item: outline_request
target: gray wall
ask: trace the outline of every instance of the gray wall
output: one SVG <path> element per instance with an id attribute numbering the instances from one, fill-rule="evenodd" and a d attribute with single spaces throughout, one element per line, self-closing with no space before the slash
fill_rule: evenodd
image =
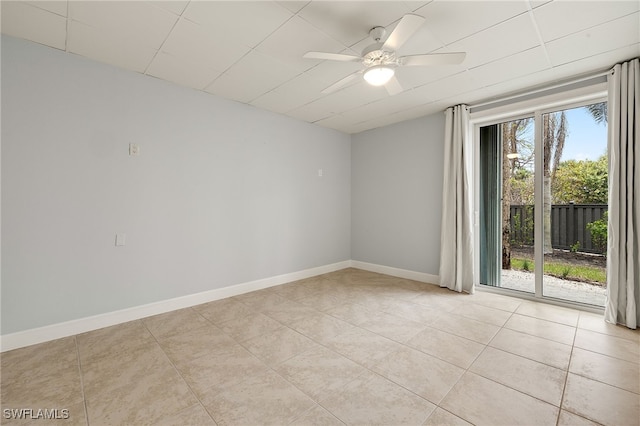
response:
<path id="1" fill-rule="evenodd" d="M 435 275 L 439 274 L 441 208 L 442 204 L 444 113 L 436 114 L 357 134 L 352 137 L 352 227 L 351 258 L 355 260 Z"/>
<path id="2" fill-rule="evenodd" d="M 57 323 L 350 259 L 351 182 L 350 136 L 91 61 L 39 45 L 2 36 L 2 334 Z M 370 184 L 369 194 L 376 194 L 380 174 L 375 181 L 365 182 L 367 152 L 363 135 L 356 138 L 357 185 Z M 380 189 L 385 192 L 397 185 L 400 178 L 429 178 L 429 173 L 403 171 L 384 174 L 393 180 Z M 380 213 L 366 219 L 366 197 L 356 205 L 364 225 L 380 223 Z M 411 239 L 437 215 L 433 212 L 411 228 Z M 128 156 L 128 143 L 140 144 L 140 157 Z M 126 246 L 115 247 L 115 233 L 127 233 Z M 381 239 L 381 235 L 362 236 L 359 247 Z M 404 221 L 399 207 L 384 206 L 388 213 Z M 389 166 L 402 168 L 419 161 L 410 158 Z M 407 193 L 408 198 L 431 198 L 427 189 L 420 194 Z M 440 186 L 436 181 L 424 181 L 414 187 Z M 410 230 L 395 225 L 384 233 Z M 419 143 L 411 143 L 404 149 L 419 148 Z M 411 217 L 429 209 L 422 206 Z M 370 145 L 381 151 L 380 141 Z M 399 137 L 387 148 L 392 152 Z M 379 249 L 393 251 L 387 244 Z"/>

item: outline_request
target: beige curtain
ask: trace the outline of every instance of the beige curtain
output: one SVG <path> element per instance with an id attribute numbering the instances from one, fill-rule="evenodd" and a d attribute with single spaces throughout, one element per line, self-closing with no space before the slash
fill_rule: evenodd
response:
<path id="1" fill-rule="evenodd" d="M 473 216 L 472 179 L 473 153 L 472 138 L 469 126 L 469 113 L 467 105 L 460 105 L 446 109 L 445 140 L 442 222 L 441 234 L 440 277 L 440 286 L 459 292 L 463 291 L 472 293 L 474 289 L 473 271 Z"/>
<path id="2" fill-rule="evenodd" d="M 609 80 L 608 110 L 609 134 L 608 140 L 609 162 L 609 210 L 607 276 L 607 301 L 605 309 L 605 321 L 623 325 L 636 330 L 640 319 L 640 232 L 640 58 L 629 61 L 615 66 Z"/>

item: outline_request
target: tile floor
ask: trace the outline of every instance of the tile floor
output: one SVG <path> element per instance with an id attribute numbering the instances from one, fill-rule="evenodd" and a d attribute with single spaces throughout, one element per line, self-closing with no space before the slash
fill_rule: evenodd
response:
<path id="1" fill-rule="evenodd" d="M 23 424 L 29 422 L 6 419 L 7 409 L 67 409 L 70 419 L 58 423 L 99 425 L 142 424 L 167 425 L 263 424 L 288 425 L 402 425 L 638 425 L 640 421 L 640 333 L 607 324 L 598 315 L 482 292 L 471 295 L 458 294 L 435 286 L 353 269 L 345 270 L 12 351 L 1 354 L 2 424 Z M 32 424 L 48 424 L 41 420 L 32 420 Z"/>

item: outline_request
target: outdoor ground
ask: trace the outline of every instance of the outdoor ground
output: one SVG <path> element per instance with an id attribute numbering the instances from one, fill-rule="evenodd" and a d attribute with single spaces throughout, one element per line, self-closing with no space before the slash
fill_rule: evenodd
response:
<path id="1" fill-rule="evenodd" d="M 602 255 L 578 252 L 572 252 L 564 250 L 554 250 L 553 253 L 545 256 L 545 275 L 549 275 L 568 280 L 583 282 L 599 286 L 606 286 L 606 258 Z M 534 268 L 534 248 L 525 246 L 512 248 L 511 257 L 512 261 L 511 264 L 513 269 L 523 271 L 532 271 Z"/>

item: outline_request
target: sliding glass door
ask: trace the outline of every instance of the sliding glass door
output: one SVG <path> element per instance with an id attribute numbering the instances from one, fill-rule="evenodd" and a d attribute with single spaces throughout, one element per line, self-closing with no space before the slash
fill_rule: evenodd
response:
<path id="1" fill-rule="evenodd" d="M 607 203 L 606 102 L 550 111 L 538 111 L 530 115 L 481 127 L 479 134 L 479 214 L 480 284 L 528 293 L 533 295 L 603 307 L 606 290 L 606 253 Z"/>

